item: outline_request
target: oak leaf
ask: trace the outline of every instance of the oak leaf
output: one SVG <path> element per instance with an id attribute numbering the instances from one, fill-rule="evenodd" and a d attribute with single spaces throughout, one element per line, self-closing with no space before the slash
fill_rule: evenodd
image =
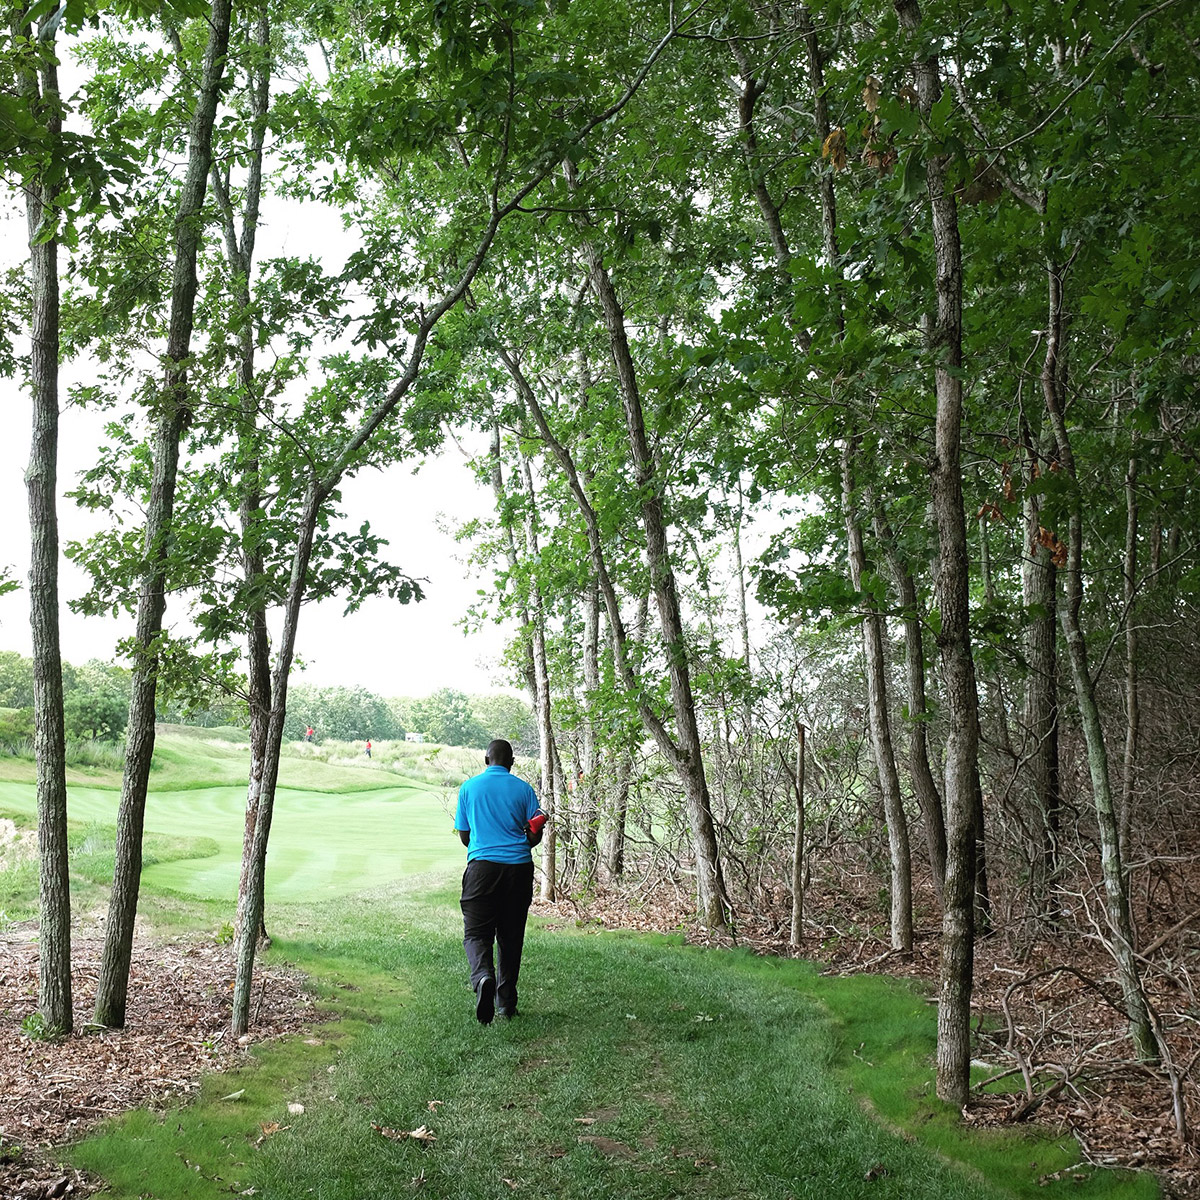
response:
<path id="1" fill-rule="evenodd" d="M 828 160 L 836 171 L 840 171 L 846 168 L 846 148 L 847 142 L 845 130 L 837 127 L 825 139 L 822 145 L 822 158 Z"/>

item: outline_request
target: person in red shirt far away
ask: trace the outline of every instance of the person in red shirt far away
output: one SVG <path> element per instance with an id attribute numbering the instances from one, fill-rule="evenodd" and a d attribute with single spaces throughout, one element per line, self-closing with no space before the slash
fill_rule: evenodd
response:
<path id="1" fill-rule="evenodd" d="M 368 739 L 366 743 L 365 752 L 369 760 L 371 757 L 371 741 Z"/>

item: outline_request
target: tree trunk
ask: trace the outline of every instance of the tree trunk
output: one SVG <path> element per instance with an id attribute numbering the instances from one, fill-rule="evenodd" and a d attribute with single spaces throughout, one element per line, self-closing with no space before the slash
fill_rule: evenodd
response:
<path id="1" fill-rule="evenodd" d="M 60 297 L 57 238 L 43 235 L 55 221 L 53 189 L 40 172 L 25 185 L 30 255 L 31 343 L 29 377 L 32 402 L 32 434 L 29 464 L 25 477 L 31 537 L 29 587 L 32 652 L 40 895 L 38 1011 L 48 1031 L 68 1034 L 73 1028 L 70 910 L 62 670 L 59 633 L 57 483 Z M 24 100 L 46 126 L 49 138 L 57 140 L 62 128 L 56 54 L 52 42 L 43 48 L 40 69 L 21 68 L 17 85 Z M 32 40 L 36 36 L 22 14 L 14 23 L 14 32 Z"/>
<path id="2" fill-rule="evenodd" d="M 505 554 L 511 576 L 515 579 L 518 571 L 519 559 L 513 528 L 513 524 L 508 512 L 509 505 L 504 486 L 501 462 L 501 437 L 499 422 L 494 420 L 489 452 L 491 465 L 491 482 L 496 503 L 497 517 L 504 535 Z M 522 633 L 523 655 L 521 669 L 531 707 L 537 712 L 537 692 L 534 661 L 530 634 L 531 622 L 528 605 L 524 598 L 518 594 L 518 617 Z"/>
<path id="3" fill-rule="evenodd" d="M 1082 547 L 1083 511 L 1078 485 L 1070 493 L 1065 592 L 1061 618 L 1086 747 L 1098 828 L 1110 940 L 1109 949 L 1117 966 L 1132 1039 L 1139 1059 L 1157 1062 L 1159 1053 L 1136 962 L 1127 880 L 1122 865 L 1118 822 L 1112 795 L 1107 747 L 1080 618 L 1083 595 Z M 1071 479 L 1079 482 L 1060 394 L 1059 358 L 1065 329 L 1062 274 L 1058 265 L 1048 262 L 1049 308 L 1049 330 L 1042 374 L 1043 394 L 1056 440 L 1059 460 Z"/>
<path id="4" fill-rule="evenodd" d="M 598 781 L 596 742 L 597 705 L 600 686 L 599 657 L 599 585 L 593 573 L 584 592 L 583 617 L 583 693 L 581 744 L 581 761 L 582 779 L 577 781 L 578 820 L 577 831 L 580 840 L 581 868 L 585 886 L 594 881 L 598 856 Z"/>
<path id="5" fill-rule="evenodd" d="M 589 243 L 586 250 L 592 284 L 599 298 L 622 400 L 647 551 L 647 561 L 664 641 L 678 743 L 677 766 L 683 785 L 697 873 L 699 912 L 709 930 L 727 930 L 729 908 L 710 803 L 678 595 L 670 555 L 661 486 L 646 435 L 640 393 L 626 334 L 624 314 L 598 251 Z"/>
<path id="6" fill-rule="evenodd" d="M 604 856 L 606 877 L 610 881 L 619 879 L 624 872 L 626 831 L 629 797 L 639 739 L 638 731 L 622 732 L 616 779 L 611 806 L 606 816 L 607 822 Z M 644 631 L 648 618 L 649 595 L 645 590 L 640 592 L 634 628 Z M 629 651 L 633 673 L 640 673 L 642 656 L 639 647 L 632 647 Z M 608 643 L 616 663 L 617 657 L 616 636 L 610 621 Z"/>
<path id="7" fill-rule="evenodd" d="M 985 689 L 994 728 L 994 743 L 1012 763 L 1018 758 L 1013 746 L 1002 682 L 998 667 L 985 672 Z M 991 563 L 989 529 L 990 516 L 986 513 L 977 518 L 980 544 L 980 571 L 985 600 L 988 605 L 994 607 L 996 600 L 996 595 Z"/>
<path id="8" fill-rule="evenodd" d="M 1138 742 L 1140 730 L 1140 709 L 1138 663 L 1138 631 L 1135 611 L 1137 552 L 1139 510 L 1137 493 L 1138 461 L 1136 457 L 1130 457 L 1125 483 L 1127 515 L 1123 579 L 1125 639 L 1125 672 L 1126 734 L 1122 768 L 1122 787 L 1120 811 L 1120 844 L 1124 858 L 1128 859 L 1133 817 Z"/>
<path id="9" fill-rule="evenodd" d="M 247 96 L 252 117 L 248 168 L 239 222 L 233 210 L 228 179 L 214 164 L 211 170 L 212 189 L 222 215 L 227 259 L 240 318 L 237 375 L 241 414 L 238 436 L 238 459 L 242 462 L 239 511 L 242 569 L 251 606 L 247 613 L 248 689 L 250 757 L 235 935 L 240 936 L 252 864 L 251 857 L 266 760 L 271 708 L 270 642 L 266 614 L 265 562 L 259 525 L 264 520 L 258 422 L 258 400 L 255 364 L 256 327 L 251 306 L 251 281 L 261 200 L 263 155 L 269 105 L 271 71 L 269 14 L 264 6 L 258 13 L 253 38 L 257 54 L 247 80 Z M 259 930 L 259 937 L 266 939 L 265 916 Z"/>
<path id="10" fill-rule="evenodd" d="M 888 705 L 884 620 L 871 597 L 863 593 L 866 558 L 855 498 L 854 461 L 858 451 L 859 438 L 850 435 L 843 444 L 842 459 L 843 506 L 847 539 L 847 559 L 851 584 L 862 596 L 864 615 L 861 628 L 863 656 L 868 698 L 870 734 L 887 825 L 891 871 L 890 887 L 891 945 L 896 952 L 911 953 L 913 944 L 911 860 L 907 821 L 903 807 L 891 733 Z"/>
<path id="11" fill-rule="evenodd" d="M 874 524 L 876 536 L 889 562 L 903 615 L 908 703 L 908 755 L 909 771 L 918 805 L 921 810 L 935 891 L 940 903 L 943 898 L 947 851 L 945 822 L 942 799 L 929 762 L 925 662 L 922 623 L 914 579 L 900 555 L 886 521 L 877 513 Z"/>
<path id="12" fill-rule="evenodd" d="M 235 946 L 236 970 L 231 1022 L 234 1036 L 243 1035 L 249 1028 L 253 967 L 259 932 L 263 922 L 266 860 L 283 736 L 290 669 L 294 657 L 299 615 L 303 602 L 315 531 L 322 507 L 334 485 L 328 479 L 310 484 L 299 523 L 284 611 L 284 621 L 277 658 L 271 681 L 272 701 L 250 859 L 246 893 L 239 897 L 239 911 L 243 914 Z"/>
<path id="13" fill-rule="evenodd" d="M 715 837 L 683 644 L 677 597 L 669 563 L 660 497 L 644 483 L 640 486 L 648 561 L 667 649 L 677 733 L 683 745 L 677 744 L 646 700 L 631 658 L 617 595 L 608 571 L 599 523 L 569 451 L 554 435 L 534 391 L 515 357 L 503 346 L 496 347 L 541 435 L 562 468 L 585 523 L 591 557 L 607 612 L 618 671 L 646 726 L 683 783 L 693 850 L 696 857 L 700 913 L 710 929 L 727 929 L 727 901 Z M 623 315 L 616 305 L 617 319 L 611 336 L 615 361 L 620 356 L 619 372 L 631 441 L 639 444 L 634 460 L 639 473 L 654 467 L 646 441 L 633 365 L 624 336 Z M 617 304 L 608 282 L 609 304 Z M 625 346 L 623 355 L 617 349 L 618 340 Z M 632 383 L 632 403 L 626 385 Z M 607 283 L 607 276 L 600 267 L 599 273 Z"/>
<path id="14" fill-rule="evenodd" d="M 803 940 L 804 894 L 805 796 L 805 726 L 797 721 L 797 750 L 794 782 L 796 805 L 792 860 L 792 906 L 790 932 L 790 946 L 801 947 Z"/>
<path id="15" fill-rule="evenodd" d="M 541 807 L 551 818 L 543 841 L 541 895 L 542 900 L 552 901 L 556 898 L 557 844 L 556 820 L 561 799 L 555 785 L 562 769 L 555 771 L 551 700 L 545 640 L 545 622 L 541 589 L 537 574 L 539 550 L 535 523 L 537 504 L 529 458 L 522 452 L 521 465 L 527 503 L 525 517 L 525 549 L 531 572 L 529 587 L 529 610 L 536 692 L 536 715 L 538 724 L 541 765 Z"/>
<path id="16" fill-rule="evenodd" d="M 937 310 L 928 345 L 934 353 L 936 409 L 931 496 L 938 532 L 938 587 L 941 627 L 938 636 L 949 731 L 946 742 L 944 791 L 947 819 L 947 867 L 944 901 L 937 1056 L 937 1095 L 960 1109 L 967 1101 L 970 1083 L 970 1003 L 973 979 L 976 813 L 974 804 L 978 740 L 978 701 L 969 627 L 969 558 L 961 470 L 962 376 L 962 261 L 956 202 L 948 180 L 949 158 L 931 145 L 925 163 L 936 259 Z M 926 119 L 942 91 L 938 61 L 936 55 L 916 58 L 914 69 L 919 106 Z M 918 0 L 894 0 L 900 24 L 912 42 L 920 35 L 921 15 Z"/>
<path id="17" fill-rule="evenodd" d="M 1040 845 L 1031 848 L 1034 865 L 1034 908 L 1044 912 L 1051 924 L 1058 921 L 1057 883 L 1060 871 L 1059 851 L 1061 808 L 1058 742 L 1057 573 L 1051 549 L 1040 542 L 1042 498 L 1027 487 L 1023 503 L 1024 533 L 1027 545 L 1022 564 L 1023 603 L 1029 616 L 1025 642 L 1029 673 L 1024 704 L 1025 739 L 1030 748 L 1024 754 L 1032 796 L 1041 836 Z M 1027 483 L 1031 484 L 1045 467 L 1052 446 L 1044 434 L 1037 445 L 1028 429 L 1024 430 Z"/>
<path id="18" fill-rule="evenodd" d="M 94 1022 L 111 1028 L 124 1026 L 129 969 L 142 863 L 142 839 L 147 788 L 155 735 L 155 702 L 179 445 L 190 418 L 190 398 L 187 375 L 197 283 L 196 263 L 201 239 L 201 215 L 211 163 L 213 128 L 228 48 L 231 0 L 214 0 L 198 95 L 189 135 L 189 162 L 176 213 L 173 291 L 166 355 L 167 367 L 154 441 L 152 478 L 145 533 L 145 567 L 139 592 L 125 760 L 119 808 L 114 875 L 96 997 Z"/>

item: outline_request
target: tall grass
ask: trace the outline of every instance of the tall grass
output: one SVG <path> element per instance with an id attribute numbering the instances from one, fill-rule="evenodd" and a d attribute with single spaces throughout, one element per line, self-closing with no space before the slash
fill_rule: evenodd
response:
<path id="1" fill-rule="evenodd" d="M 95 767 L 120 770 L 123 766 L 124 756 L 124 742 L 108 742 L 89 739 L 68 739 L 65 745 L 65 764 L 70 767 Z M 4 748 L 11 757 L 32 763 L 36 760 L 34 745 L 32 738 L 22 738 L 6 744 Z"/>

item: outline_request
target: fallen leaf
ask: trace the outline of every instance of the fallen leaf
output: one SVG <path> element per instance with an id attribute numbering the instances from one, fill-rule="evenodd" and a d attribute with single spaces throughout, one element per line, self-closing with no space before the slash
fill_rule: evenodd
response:
<path id="1" fill-rule="evenodd" d="M 410 1131 L 399 1130 L 372 1122 L 370 1127 L 383 1136 L 393 1140 L 401 1140 L 412 1139 L 428 1144 L 436 1140 L 436 1135 L 424 1125 Z"/>
<path id="2" fill-rule="evenodd" d="M 429 1111 L 436 1112 L 438 1107 L 444 1104 L 444 1101 L 433 1099 L 428 1102 L 427 1107 Z"/>
<path id="3" fill-rule="evenodd" d="M 240 1099 L 245 1094 L 245 1088 L 238 1090 L 223 1097 L 222 1100 L 227 1101 L 232 1101 Z"/>
<path id="4" fill-rule="evenodd" d="M 595 1118 L 591 1117 L 580 1117 L 574 1119 L 576 1123 L 587 1125 L 595 1124 Z"/>
<path id="5" fill-rule="evenodd" d="M 515 1181 L 508 1178 L 503 1178 L 502 1181 L 513 1190 L 517 1190 L 519 1186 L 518 1182 Z"/>

